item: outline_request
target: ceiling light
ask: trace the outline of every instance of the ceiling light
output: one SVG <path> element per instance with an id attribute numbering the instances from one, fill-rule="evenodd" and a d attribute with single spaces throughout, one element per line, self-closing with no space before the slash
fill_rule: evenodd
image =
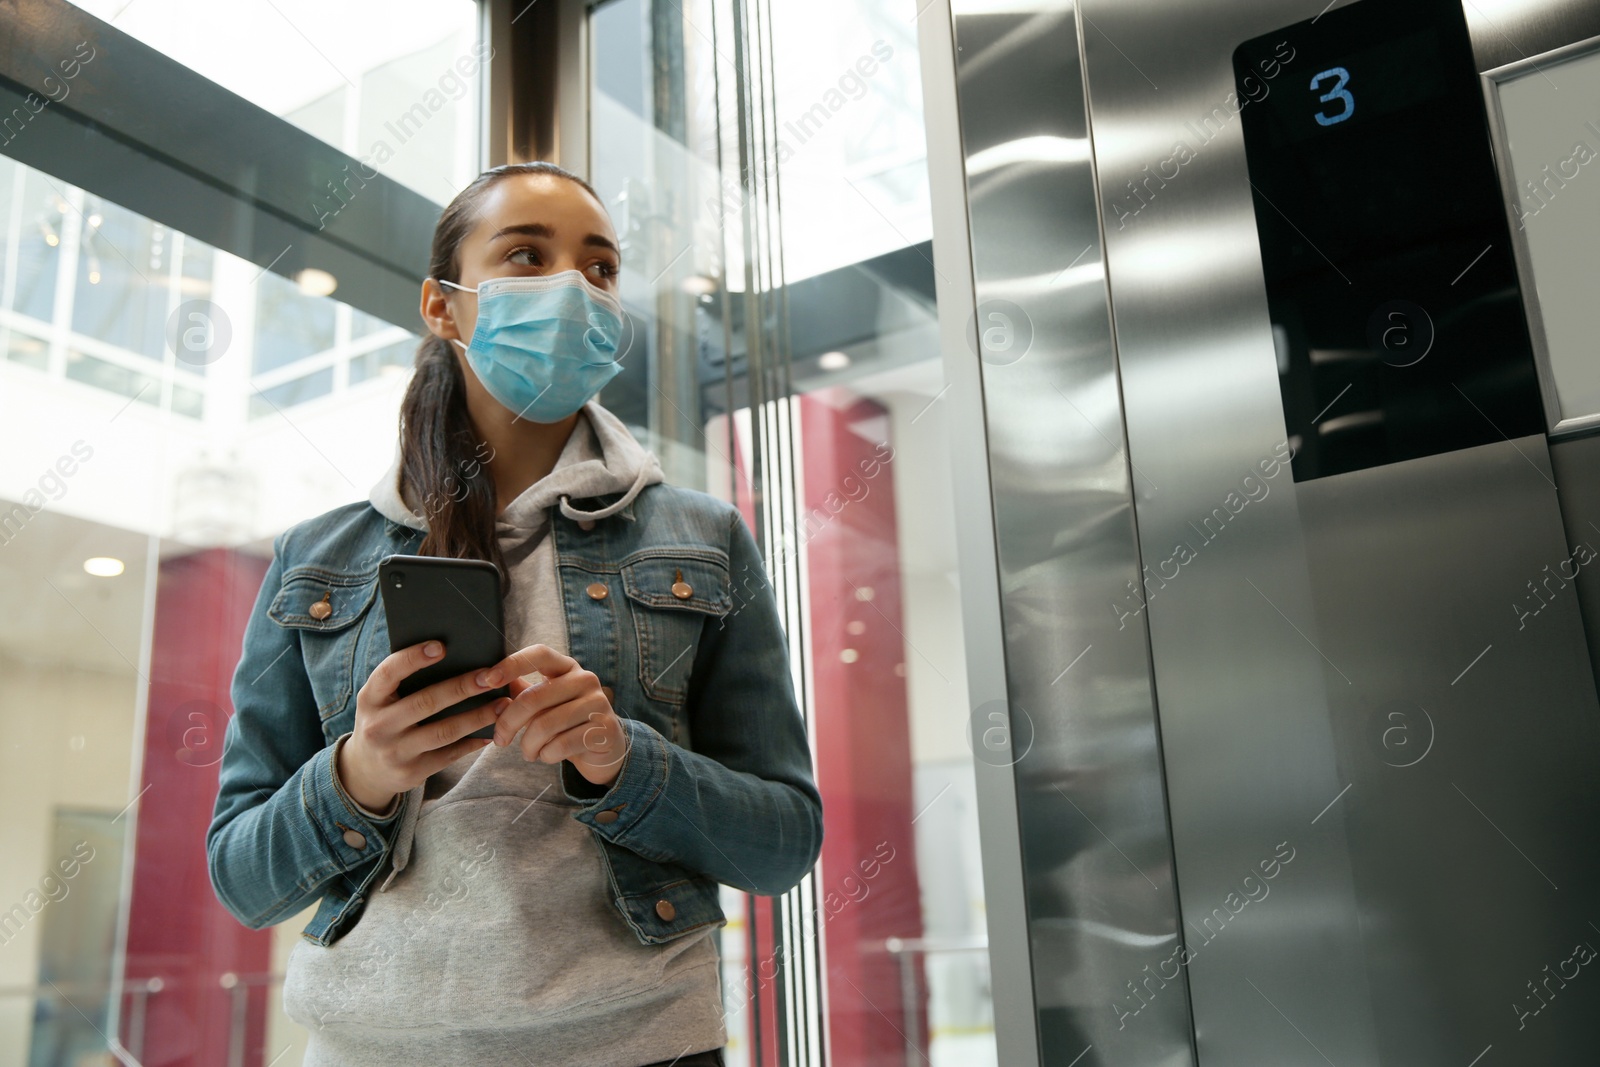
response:
<path id="1" fill-rule="evenodd" d="M 99 577 L 114 577 L 122 574 L 125 568 L 122 560 L 110 557 L 92 557 L 84 561 L 83 568 L 88 574 Z"/>
<path id="2" fill-rule="evenodd" d="M 819 358 L 819 367 L 824 370 L 840 370 L 850 365 L 852 357 L 841 351 L 831 351 L 822 354 Z"/>
<path id="3" fill-rule="evenodd" d="M 698 273 L 684 278 L 680 283 L 681 290 L 692 296 L 706 296 L 715 292 L 717 287 L 716 280 Z"/>
<path id="4" fill-rule="evenodd" d="M 305 295 L 318 297 L 327 296 L 335 291 L 337 284 L 335 277 L 329 272 L 315 268 L 304 268 L 293 277 L 300 292 Z"/>

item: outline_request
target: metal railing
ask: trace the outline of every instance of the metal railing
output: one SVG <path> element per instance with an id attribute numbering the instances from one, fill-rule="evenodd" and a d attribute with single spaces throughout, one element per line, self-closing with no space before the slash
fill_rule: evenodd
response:
<path id="1" fill-rule="evenodd" d="M 101 1031 L 109 1049 L 125 1067 L 142 1067 L 149 1002 L 151 997 L 169 988 L 169 983 L 159 977 L 126 980 L 115 987 L 105 983 L 49 983 L 45 985 L 0 987 L 0 999 L 10 998 L 59 1000 L 73 1009 L 94 1027 L 92 1011 L 84 1011 L 85 1003 L 99 1008 L 114 991 L 126 998 L 126 1013 L 123 1017 L 124 1042 Z M 269 988 L 282 982 L 284 975 L 280 973 L 247 973 L 225 972 L 217 978 L 218 986 L 229 993 L 230 1005 L 227 1067 L 245 1067 L 249 993 L 254 988 Z"/>
<path id="2" fill-rule="evenodd" d="M 921 1032 L 922 1014 L 920 1010 L 916 974 L 917 959 L 939 954 L 968 953 L 988 953 L 988 942 L 986 938 L 924 938 L 906 939 L 891 937 L 882 942 L 884 950 L 895 958 L 899 973 L 903 1018 L 906 1024 L 903 1033 L 905 1044 L 905 1060 L 907 1067 L 916 1067 L 927 1062 L 927 1050 L 921 1048 L 918 1036 Z"/>

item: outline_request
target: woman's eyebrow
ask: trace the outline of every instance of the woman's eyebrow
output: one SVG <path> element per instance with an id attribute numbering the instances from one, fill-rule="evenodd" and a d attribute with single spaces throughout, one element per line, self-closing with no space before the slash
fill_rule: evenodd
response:
<path id="1" fill-rule="evenodd" d="M 491 239 L 500 239 L 518 235 L 524 235 L 552 239 L 556 236 L 553 228 L 543 223 L 523 223 L 510 225 L 498 229 Z M 582 243 L 586 246 L 599 247 L 609 250 L 620 257 L 620 251 L 615 242 L 598 233 L 591 233 L 584 238 Z"/>
<path id="2" fill-rule="evenodd" d="M 514 235 L 525 235 L 545 238 L 549 239 L 555 236 L 554 231 L 551 227 L 542 223 L 525 223 L 510 225 L 497 229 L 492 239 L 498 239 Z"/>

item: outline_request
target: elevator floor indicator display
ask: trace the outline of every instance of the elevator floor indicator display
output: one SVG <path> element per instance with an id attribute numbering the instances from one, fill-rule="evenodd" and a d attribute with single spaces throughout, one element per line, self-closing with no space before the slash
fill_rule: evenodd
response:
<path id="1" fill-rule="evenodd" d="M 1294 448 L 1293 477 L 1303 481 L 1543 432 L 1544 416 L 1476 66 L 1460 0 L 1363 0 L 1242 43 L 1233 55 L 1246 152 L 1286 424 Z M 1261 81 L 1263 63 L 1283 68 L 1268 88 Z"/>

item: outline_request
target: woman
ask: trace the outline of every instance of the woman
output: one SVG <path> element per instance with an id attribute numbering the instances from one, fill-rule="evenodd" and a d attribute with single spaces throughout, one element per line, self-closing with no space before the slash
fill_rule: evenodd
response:
<path id="1" fill-rule="evenodd" d="M 208 852 L 215 894 L 242 923 L 259 929 L 319 904 L 286 966 L 284 1009 L 312 1033 L 306 1064 L 720 1065 L 724 1036 L 714 930 L 723 923 L 716 883 L 775 896 L 808 872 L 821 848 L 821 809 L 774 601 L 754 542 L 736 509 L 705 494 L 664 484 L 658 461 L 593 397 L 619 368 L 618 242 L 600 200 L 583 180 L 550 164 L 501 166 L 480 176 L 443 211 L 420 306 L 428 329 L 402 409 L 398 461 L 365 502 L 337 509 L 281 534 L 244 637 Z M 489 559 L 502 569 L 507 657 L 495 666 L 398 697 L 400 681 L 443 653 L 435 641 L 391 653 L 376 590 L 378 561 L 393 553 Z M 504 684 L 512 695 L 425 726 L 430 713 Z M 493 741 L 468 736 L 492 724 Z"/>

